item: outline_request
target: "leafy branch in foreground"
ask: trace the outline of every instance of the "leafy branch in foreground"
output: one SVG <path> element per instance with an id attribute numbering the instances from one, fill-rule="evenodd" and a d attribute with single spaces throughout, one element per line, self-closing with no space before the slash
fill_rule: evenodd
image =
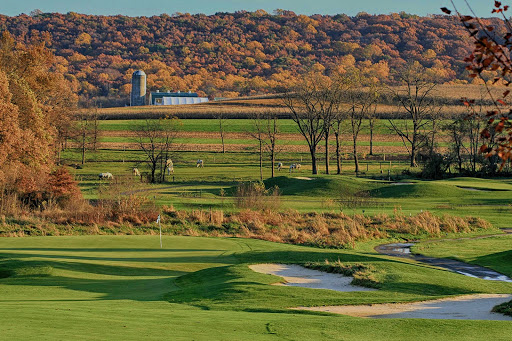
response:
<path id="1" fill-rule="evenodd" d="M 512 23 L 505 13 L 509 10 L 509 6 L 503 4 L 499 1 L 495 1 L 491 13 L 500 15 L 503 27 L 488 19 L 483 19 L 476 15 L 472 8 L 468 5 L 471 15 L 462 15 L 452 0 L 451 2 L 457 17 L 474 41 L 473 52 L 464 60 L 469 64 L 465 67 L 470 73 L 470 78 L 480 77 L 484 79 L 483 75 L 490 73 L 494 76 L 491 84 L 501 84 L 507 87 L 512 83 L 512 61 L 511 57 L 512 47 Z M 487 111 L 487 126 L 480 132 L 484 142 L 479 151 L 490 158 L 498 156 L 502 161 L 502 168 L 508 160 L 512 160 L 512 109 L 507 99 L 511 90 L 504 91 L 498 98 L 492 94 L 489 88 L 489 84 L 485 82 L 488 93 L 494 105 L 494 109 Z M 452 11 L 444 7 L 440 9 L 446 14 L 451 15 Z M 471 101 L 464 101 L 465 105 L 471 106 Z"/>

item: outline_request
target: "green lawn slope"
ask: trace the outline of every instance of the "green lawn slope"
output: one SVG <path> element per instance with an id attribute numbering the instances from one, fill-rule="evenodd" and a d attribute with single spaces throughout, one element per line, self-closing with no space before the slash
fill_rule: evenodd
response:
<path id="1" fill-rule="evenodd" d="M 49 340 L 62 339 L 85 340 L 274 340 L 278 339 L 301 340 L 480 340 L 485 339 L 506 340 L 512 331 L 511 323 L 499 321 L 403 320 L 364 319 L 324 314 L 291 311 L 287 309 L 296 306 L 413 301 L 470 293 L 508 293 L 512 288 L 512 284 L 483 281 L 404 260 L 397 260 L 366 251 L 329 250 L 272 243 L 257 240 L 183 237 L 163 236 L 163 250 L 159 248 L 158 236 L 83 236 L 75 237 L 0 238 L 0 309 L 2 338 L 9 340 Z M 278 277 L 256 273 L 247 268 L 249 264 L 268 262 L 299 263 L 326 259 L 371 264 L 376 279 L 381 282 L 382 289 L 370 292 L 342 293 L 330 291 L 268 285 L 280 281 Z"/>

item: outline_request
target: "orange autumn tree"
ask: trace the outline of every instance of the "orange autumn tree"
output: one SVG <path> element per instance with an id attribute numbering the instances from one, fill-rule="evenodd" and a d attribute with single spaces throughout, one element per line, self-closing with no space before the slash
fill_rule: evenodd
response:
<path id="1" fill-rule="evenodd" d="M 29 205 L 36 205 L 49 195 L 48 178 L 55 167 L 59 138 L 71 123 L 72 111 L 77 99 L 63 75 L 57 71 L 54 56 L 42 43 L 27 45 L 15 42 L 9 34 L 4 32 L 0 38 L 0 188 L 3 196 L 14 196 Z"/>

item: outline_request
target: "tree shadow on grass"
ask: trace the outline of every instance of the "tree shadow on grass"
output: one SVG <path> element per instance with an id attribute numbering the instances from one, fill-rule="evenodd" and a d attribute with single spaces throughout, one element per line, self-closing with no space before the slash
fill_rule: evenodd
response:
<path id="1" fill-rule="evenodd" d="M 168 292 L 171 286 L 171 278 L 187 274 L 183 271 L 149 268 L 144 268 L 75 262 L 45 260 L 40 261 L 13 259 L 1 259 L 0 268 L 10 274 L 5 278 L 0 280 L 0 285 L 48 287 L 60 287 L 72 290 L 102 294 L 96 300 L 126 299 L 143 301 L 154 300 L 161 300 L 164 293 Z M 75 277 L 59 275 L 59 272 L 54 270 L 71 271 L 82 275 Z M 112 276 L 115 278 L 101 278 L 105 276 Z M 46 300 L 42 296 L 39 300 Z M 37 295 L 31 298 L 37 299 Z M 69 300 L 68 296 L 63 300 Z M 154 277 L 152 278 L 141 278 L 143 277 Z"/>
<path id="2" fill-rule="evenodd" d="M 232 264 L 236 260 L 230 255 L 211 255 L 189 256 L 184 256 L 174 257 L 170 256 L 166 257 L 165 256 L 159 257 L 146 257 L 142 258 L 138 257 L 115 257 L 93 256 L 81 256 L 65 254 L 45 254 L 23 253 L 0 253 L 0 257 L 21 259 L 30 258 L 55 259 L 64 260 L 78 260 L 125 262 L 157 263 L 171 264 L 172 263 L 209 263 Z"/>
<path id="3" fill-rule="evenodd" d="M 475 258 L 471 263 L 477 264 L 481 266 L 487 267 L 492 269 L 507 276 L 512 277 L 512 250 L 508 250 L 506 251 L 498 252 Z"/>

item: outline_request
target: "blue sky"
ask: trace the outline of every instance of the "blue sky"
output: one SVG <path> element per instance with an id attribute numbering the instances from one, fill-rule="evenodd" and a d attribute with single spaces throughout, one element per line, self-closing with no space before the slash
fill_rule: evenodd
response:
<path id="1" fill-rule="evenodd" d="M 330 14 L 345 13 L 349 15 L 354 15 L 362 11 L 373 14 L 378 13 L 387 13 L 403 11 L 420 15 L 433 14 L 441 14 L 440 7 L 451 7 L 448 0 L 307 0 L 252 0 L 248 1 L 236 0 L 163 0 L 138 1 L 132 0 L 42 0 L 0 0 L 0 13 L 6 15 L 13 16 L 23 13 L 29 13 L 34 9 L 39 9 L 45 12 L 55 12 L 66 13 L 72 11 L 80 13 L 111 15 L 120 14 L 132 16 L 145 16 L 158 15 L 164 13 L 171 14 L 177 12 L 182 12 L 212 14 L 216 12 L 232 12 L 238 10 L 244 10 L 253 11 L 257 9 L 263 9 L 270 12 L 278 8 L 291 10 L 299 14 Z M 468 0 L 480 16 L 489 16 L 493 1 L 487 0 Z M 455 0 L 456 4 L 465 10 L 462 0 Z"/>

